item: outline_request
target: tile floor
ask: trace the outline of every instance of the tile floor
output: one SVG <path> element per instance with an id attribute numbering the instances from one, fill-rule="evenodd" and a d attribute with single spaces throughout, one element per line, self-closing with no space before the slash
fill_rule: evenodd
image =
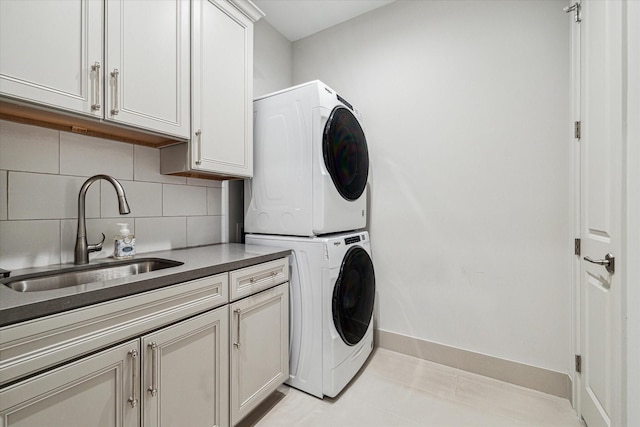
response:
<path id="1" fill-rule="evenodd" d="M 245 426 L 269 427 L 288 426 L 356 427 L 365 426 L 408 426 L 475 426 L 508 427 L 533 426 L 556 427 L 581 427 L 580 422 L 568 400 L 489 378 L 408 356 L 377 347 L 362 371 L 337 398 L 321 400 L 289 387 L 285 386 L 260 408 L 248 416 L 241 424 Z"/>

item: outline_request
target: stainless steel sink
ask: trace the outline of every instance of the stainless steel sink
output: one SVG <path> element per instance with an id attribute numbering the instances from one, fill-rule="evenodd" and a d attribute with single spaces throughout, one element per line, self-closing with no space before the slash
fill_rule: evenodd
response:
<path id="1" fill-rule="evenodd" d="M 143 258 L 90 265 L 86 265 L 48 272 L 29 274 L 6 279 L 1 282 L 15 291 L 24 292 L 33 292 L 57 289 L 87 284 L 121 278 L 182 265 L 182 262 L 158 258 Z"/>

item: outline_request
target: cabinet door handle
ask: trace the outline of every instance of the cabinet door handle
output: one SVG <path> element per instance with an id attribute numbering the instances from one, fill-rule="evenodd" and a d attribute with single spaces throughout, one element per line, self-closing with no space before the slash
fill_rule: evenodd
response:
<path id="1" fill-rule="evenodd" d="M 91 67 L 91 71 L 95 73 L 94 96 L 94 101 L 95 103 L 90 106 L 93 111 L 97 111 L 101 109 L 100 101 L 100 62 L 95 62 Z"/>
<path id="2" fill-rule="evenodd" d="M 195 133 L 195 135 L 197 139 L 196 143 L 197 145 L 197 157 L 195 163 L 197 165 L 201 165 L 202 161 L 202 157 L 201 153 L 202 149 L 201 146 L 202 140 L 201 142 L 202 137 L 202 133 L 200 129 L 198 129 Z"/>
<path id="3" fill-rule="evenodd" d="M 128 400 L 128 401 L 133 409 L 137 406 L 138 400 L 136 396 L 136 385 L 138 381 L 138 364 L 137 359 L 139 354 L 137 349 L 133 349 L 128 352 L 128 355 L 132 361 L 132 382 L 131 395 Z"/>
<path id="4" fill-rule="evenodd" d="M 113 85 L 113 97 L 114 101 L 113 105 L 115 107 L 111 109 L 111 114 L 116 116 L 119 112 L 118 87 L 119 71 L 118 69 L 114 69 L 111 73 L 111 77 L 112 77 L 114 82 Z"/>
<path id="5" fill-rule="evenodd" d="M 152 352 L 152 365 L 151 370 L 152 382 L 151 386 L 149 386 L 147 390 L 151 395 L 152 397 L 156 396 L 158 391 L 157 386 L 157 371 L 158 367 L 157 360 L 158 346 L 156 342 L 150 342 L 148 345 Z"/>
<path id="6" fill-rule="evenodd" d="M 237 315 L 237 333 L 236 340 L 233 344 L 238 350 L 241 346 L 240 339 L 240 324 L 241 310 L 239 309 L 235 309 L 233 313 Z"/>

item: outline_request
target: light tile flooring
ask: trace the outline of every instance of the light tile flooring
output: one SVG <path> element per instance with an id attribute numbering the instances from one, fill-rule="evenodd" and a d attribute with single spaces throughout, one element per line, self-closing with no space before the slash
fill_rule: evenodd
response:
<path id="1" fill-rule="evenodd" d="M 377 347 L 362 371 L 337 398 L 321 400 L 284 385 L 266 406 L 250 415 L 242 424 L 260 427 L 295 426 L 342 426 L 346 427 L 375 426 L 474 426 L 509 427 L 529 426 L 560 427 L 579 427 L 581 423 L 567 400 L 500 381 L 408 356 Z"/>

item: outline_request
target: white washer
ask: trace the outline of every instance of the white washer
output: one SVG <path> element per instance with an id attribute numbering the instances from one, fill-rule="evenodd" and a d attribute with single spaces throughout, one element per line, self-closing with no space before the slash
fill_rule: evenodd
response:
<path id="1" fill-rule="evenodd" d="M 366 227 L 366 187 L 369 170 L 369 159 L 368 150 L 359 112 L 338 94 L 320 81 L 313 81 L 258 98 L 254 102 L 254 175 L 252 180 L 245 181 L 245 232 L 282 235 L 311 236 L 360 229 Z"/>
<path id="2" fill-rule="evenodd" d="M 335 397 L 353 378 L 364 364 L 373 348 L 373 311 L 375 295 L 375 278 L 371 255 L 369 236 L 365 230 L 360 232 L 336 234 L 320 237 L 302 237 L 263 235 L 246 235 L 246 244 L 288 248 L 292 250 L 290 261 L 290 377 L 287 384 L 320 398 L 324 396 Z"/>

